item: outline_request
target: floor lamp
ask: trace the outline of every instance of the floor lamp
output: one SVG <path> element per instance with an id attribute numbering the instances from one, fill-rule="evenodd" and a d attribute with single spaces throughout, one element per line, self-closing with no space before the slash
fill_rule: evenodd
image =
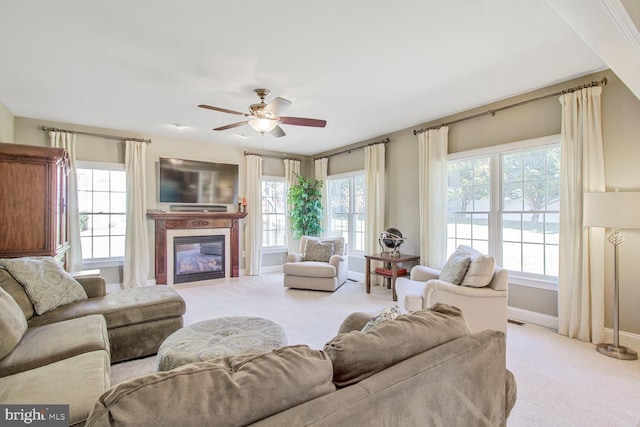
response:
<path id="1" fill-rule="evenodd" d="M 607 240 L 614 246 L 614 289 L 613 312 L 613 343 L 602 343 L 597 345 L 597 351 L 611 357 L 624 360 L 637 360 L 637 353 L 630 349 L 619 344 L 619 269 L 618 246 L 625 240 L 623 235 L 617 230 L 623 228 L 640 228 L 640 192 L 600 192 L 584 194 L 584 226 L 612 228 L 612 231 Z"/>

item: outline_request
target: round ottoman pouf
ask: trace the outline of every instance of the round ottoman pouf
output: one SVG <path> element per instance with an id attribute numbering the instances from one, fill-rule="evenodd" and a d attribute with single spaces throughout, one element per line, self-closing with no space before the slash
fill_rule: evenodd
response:
<path id="1" fill-rule="evenodd" d="M 157 353 L 158 371 L 166 371 L 190 363 L 208 360 L 224 356 L 267 352 L 287 345 L 286 335 L 282 327 L 267 319 L 255 317 L 225 317 L 204 321 L 182 328 L 170 335 L 161 345 Z"/>

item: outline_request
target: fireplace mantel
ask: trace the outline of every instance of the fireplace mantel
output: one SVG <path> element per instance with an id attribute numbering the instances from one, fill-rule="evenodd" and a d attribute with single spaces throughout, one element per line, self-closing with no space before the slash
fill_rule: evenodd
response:
<path id="1" fill-rule="evenodd" d="M 231 277 L 239 277 L 239 220 L 246 217 L 248 213 L 233 212 L 150 212 L 146 215 L 155 221 L 155 264 L 156 284 L 167 284 L 167 230 L 186 229 L 207 229 L 224 228 L 229 229 L 230 233 L 231 269 Z"/>

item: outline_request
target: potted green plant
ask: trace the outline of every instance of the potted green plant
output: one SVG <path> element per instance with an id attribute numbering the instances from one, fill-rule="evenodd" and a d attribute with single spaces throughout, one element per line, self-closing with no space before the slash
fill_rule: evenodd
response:
<path id="1" fill-rule="evenodd" d="M 322 231 L 321 223 L 322 221 L 322 182 L 318 180 L 297 175 L 298 183 L 290 188 L 287 195 L 287 199 L 290 209 L 289 214 L 291 230 L 295 239 L 300 239 L 303 235 L 312 236 L 319 236 Z"/>

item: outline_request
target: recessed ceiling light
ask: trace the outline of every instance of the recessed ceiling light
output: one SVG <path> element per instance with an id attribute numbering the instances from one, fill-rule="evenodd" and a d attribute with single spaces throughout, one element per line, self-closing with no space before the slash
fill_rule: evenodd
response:
<path id="1" fill-rule="evenodd" d="M 175 123 L 172 125 L 179 129 L 183 129 L 187 127 L 187 125 L 183 124 Z"/>
<path id="2" fill-rule="evenodd" d="M 247 136 L 244 134 L 240 134 L 242 133 L 236 135 L 242 139 L 247 139 Z"/>

